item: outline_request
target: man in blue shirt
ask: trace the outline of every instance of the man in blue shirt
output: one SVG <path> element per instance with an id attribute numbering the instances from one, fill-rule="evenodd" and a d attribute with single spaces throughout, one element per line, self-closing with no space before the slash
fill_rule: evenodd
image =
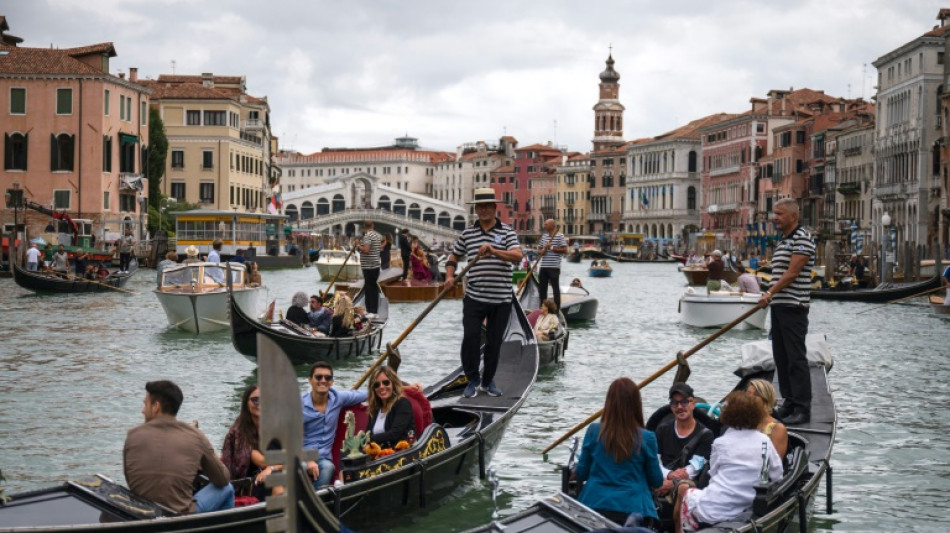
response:
<path id="1" fill-rule="evenodd" d="M 304 425 L 304 436 L 303 449 L 319 451 L 319 460 L 307 462 L 307 469 L 315 488 L 331 483 L 335 470 L 332 458 L 332 447 L 340 413 L 343 408 L 358 404 L 367 400 L 366 390 L 350 391 L 340 391 L 332 389 L 333 371 L 331 364 L 324 361 L 317 361 L 311 365 L 309 373 L 310 391 L 302 396 L 302 405 Z"/>
<path id="2" fill-rule="evenodd" d="M 310 311 L 308 312 L 309 324 L 323 334 L 329 335 L 332 323 L 332 318 L 333 314 L 331 310 L 323 306 L 323 302 L 319 295 L 311 295 L 310 300 Z"/>

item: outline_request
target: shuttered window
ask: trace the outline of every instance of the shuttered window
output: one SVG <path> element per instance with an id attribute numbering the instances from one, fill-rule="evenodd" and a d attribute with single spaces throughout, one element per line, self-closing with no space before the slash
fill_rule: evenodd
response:
<path id="1" fill-rule="evenodd" d="M 10 88 L 10 114 L 17 115 L 22 115 L 26 113 L 26 88 Z"/>
<path id="2" fill-rule="evenodd" d="M 73 104 L 72 99 L 72 88 L 61 88 L 57 89 L 56 112 L 59 115 L 68 115 L 72 114 L 72 108 Z"/>
<path id="3" fill-rule="evenodd" d="M 28 135 L 17 133 L 10 135 L 4 134 L 4 166 L 5 170 L 27 170 L 27 159 Z"/>

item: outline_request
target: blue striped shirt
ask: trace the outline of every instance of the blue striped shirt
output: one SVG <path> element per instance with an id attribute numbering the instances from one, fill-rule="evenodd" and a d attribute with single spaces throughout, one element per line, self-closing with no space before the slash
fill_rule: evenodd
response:
<path id="1" fill-rule="evenodd" d="M 548 233 L 544 233 L 540 239 L 538 245 L 539 249 L 545 246 L 549 243 L 552 243 L 551 248 L 541 258 L 540 268 L 552 268 L 559 269 L 561 265 L 561 258 L 562 254 L 554 251 L 553 248 L 567 247 L 567 241 L 563 234 L 559 232 L 552 237 Z"/>
<path id="2" fill-rule="evenodd" d="M 465 296 L 481 302 L 492 304 L 510 302 L 513 294 L 511 277 L 512 263 L 493 256 L 487 256 L 482 258 L 466 273 L 465 286 Z M 520 247 L 517 237 L 511 226 L 506 225 L 496 218 L 495 224 L 486 233 L 478 221 L 464 230 L 459 238 L 454 244 L 452 251 L 454 256 L 472 261 L 477 257 L 479 248 L 485 244 L 490 244 L 494 247 L 505 250 L 512 250 Z"/>

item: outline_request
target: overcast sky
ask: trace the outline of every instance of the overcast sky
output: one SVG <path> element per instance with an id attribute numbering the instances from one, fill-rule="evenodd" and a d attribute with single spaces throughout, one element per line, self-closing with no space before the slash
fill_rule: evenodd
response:
<path id="1" fill-rule="evenodd" d="M 381 146 L 408 132 L 425 147 L 452 151 L 462 143 L 514 135 L 521 145 L 551 141 L 582 153 L 590 150 L 599 79 L 610 44 L 621 80 L 620 100 L 626 107 L 624 136 L 626 140 L 657 135 L 710 113 L 746 111 L 751 96 L 763 97 L 772 88 L 809 87 L 835 96 L 871 98 L 877 73 L 870 62 L 934 27 L 941 2 L 902 0 L 770 2 L 766 1 L 548 0 L 543 2 L 423 0 L 330 2 L 315 0 L 0 0 L 0 14 L 6 15 L 11 34 L 24 38 L 24 46 L 63 48 L 112 41 L 119 55 L 112 62 L 113 74 L 136 66 L 143 78 L 173 73 L 192 74 L 246 75 L 249 93 L 270 99 L 273 132 L 283 147 L 307 153 L 326 147 Z"/>

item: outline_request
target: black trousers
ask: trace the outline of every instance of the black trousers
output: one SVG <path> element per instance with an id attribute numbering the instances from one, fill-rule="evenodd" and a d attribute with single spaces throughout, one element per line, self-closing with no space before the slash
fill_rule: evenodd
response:
<path id="1" fill-rule="evenodd" d="M 803 307 L 779 304 L 771 306 L 771 331 L 773 355 L 781 394 L 788 406 L 793 410 L 810 412 L 812 391 L 806 351 L 805 337 L 808 329 L 808 307 Z"/>
<path id="2" fill-rule="evenodd" d="M 403 265 L 403 271 L 402 278 L 408 279 L 409 272 L 411 263 L 410 256 L 409 254 L 402 254 L 401 257 Z"/>
<path id="3" fill-rule="evenodd" d="M 120 253 L 120 270 L 125 271 L 129 269 L 131 261 L 132 253 Z"/>
<path id="4" fill-rule="evenodd" d="M 560 295 L 559 276 L 560 272 L 560 268 L 539 268 L 539 296 L 542 303 L 547 297 L 547 287 L 549 283 L 552 287 L 554 303 L 559 311 L 561 306 Z"/>
<path id="5" fill-rule="evenodd" d="M 378 281 L 380 274 L 380 268 L 375 268 L 371 269 L 362 269 L 364 280 L 364 289 L 366 312 L 374 314 L 378 312 L 379 300 L 379 288 Z"/>
<path id="6" fill-rule="evenodd" d="M 498 365 L 500 348 L 510 315 L 511 307 L 511 302 L 491 304 L 478 301 L 466 296 L 463 300 L 463 339 L 461 349 L 461 360 L 464 372 L 469 381 L 479 382 L 487 386 L 493 379 Z M 483 321 L 486 321 L 486 340 L 484 352 L 484 368 L 479 379 L 479 364 L 481 357 L 481 334 Z"/>

